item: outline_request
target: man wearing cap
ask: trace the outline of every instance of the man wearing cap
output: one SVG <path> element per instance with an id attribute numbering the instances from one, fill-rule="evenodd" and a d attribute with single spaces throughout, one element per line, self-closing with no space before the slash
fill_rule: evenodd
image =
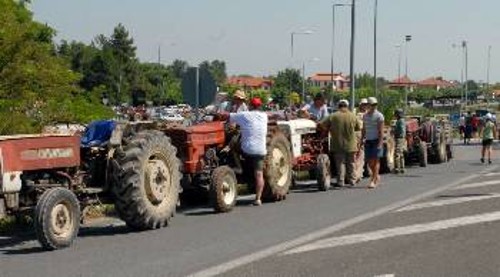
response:
<path id="1" fill-rule="evenodd" d="M 356 182 L 355 169 L 355 157 L 357 152 L 359 151 L 357 143 L 356 131 L 360 131 L 360 125 L 355 115 L 348 109 L 349 103 L 347 100 L 340 100 L 338 104 L 338 111 L 325 119 L 320 123 L 320 127 L 324 130 L 330 132 L 331 136 L 331 146 L 337 171 L 337 186 L 342 187 L 346 181 L 349 185 L 354 186 Z"/>
<path id="2" fill-rule="evenodd" d="M 250 102 L 251 111 L 243 111 L 230 114 L 230 123 L 238 125 L 240 127 L 241 135 L 241 148 L 245 160 L 249 162 L 254 170 L 256 193 L 256 198 L 254 204 L 259 206 L 262 205 L 261 198 L 263 192 L 264 186 L 263 167 L 264 169 L 264 159 L 267 153 L 266 145 L 268 118 L 267 114 L 260 111 L 262 104 L 261 98 L 255 97 Z"/>
<path id="3" fill-rule="evenodd" d="M 368 188 L 376 188 L 380 182 L 380 177 L 379 173 L 380 167 L 380 159 L 383 155 L 383 143 L 384 115 L 377 110 L 378 102 L 375 97 L 369 97 L 368 100 L 369 108 L 363 119 L 362 137 L 365 142 L 365 158 L 371 172 L 371 179 Z"/>
<path id="4" fill-rule="evenodd" d="M 357 114 L 356 114 L 358 121 L 360 125 L 360 131 L 356 132 L 356 135 L 358 140 L 358 144 L 360 148 L 357 156 L 356 157 L 356 179 L 358 183 L 364 176 L 364 175 L 369 176 L 368 171 L 367 164 L 365 163 L 364 146 L 362 142 L 362 134 L 361 132 L 363 124 L 363 117 L 366 112 L 368 104 L 368 102 L 367 98 L 362 98 L 360 101 L 359 106 L 359 110 Z"/>
<path id="5" fill-rule="evenodd" d="M 404 152 L 406 149 L 406 122 L 404 118 L 404 111 L 401 109 L 397 109 L 394 114 L 396 118 L 396 121 L 394 131 L 394 135 L 396 144 L 395 151 L 395 174 L 401 173 L 405 173 L 405 163 Z"/>
<path id="6" fill-rule="evenodd" d="M 485 117 L 485 122 L 482 127 L 481 132 L 482 139 L 481 162 L 485 164 L 485 156 L 487 155 L 488 159 L 488 163 L 491 164 L 492 162 L 491 158 L 492 154 L 492 146 L 493 142 L 496 137 L 497 132 L 495 124 L 492 121 L 492 116 L 489 112 Z"/>
<path id="7" fill-rule="evenodd" d="M 246 98 L 246 95 L 244 91 L 240 90 L 236 90 L 236 91 L 233 96 L 233 104 L 231 108 L 231 112 L 235 113 L 238 112 L 248 111 L 248 108 L 245 102 Z"/>
<path id="8" fill-rule="evenodd" d="M 323 94 L 319 93 L 315 96 L 313 103 L 305 105 L 301 110 L 301 111 L 305 113 L 307 117 L 320 121 L 328 117 L 329 113 L 324 99 Z"/>

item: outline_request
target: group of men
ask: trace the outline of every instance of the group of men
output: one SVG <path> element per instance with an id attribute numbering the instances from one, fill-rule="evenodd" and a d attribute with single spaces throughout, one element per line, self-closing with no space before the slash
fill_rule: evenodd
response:
<path id="1" fill-rule="evenodd" d="M 356 115 L 349 110 L 349 101 L 344 99 L 338 102 L 338 111 L 320 121 L 320 128 L 330 133 L 331 139 L 331 151 L 337 172 L 337 186 L 341 187 L 345 185 L 353 186 L 360 182 L 363 176 L 365 162 L 367 164 L 370 175 L 370 180 L 368 188 L 376 188 L 381 182 L 379 173 L 380 165 L 380 159 L 383 155 L 384 115 L 377 110 L 378 102 L 376 98 L 372 97 L 360 100 L 359 113 Z"/>
<path id="2" fill-rule="evenodd" d="M 322 94 L 317 94 L 311 104 L 305 105 L 301 110 L 302 114 L 319 122 L 319 126 L 325 136 L 329 133 L 331 137 L 331 156 L 335 164 L 337 172 L 337 186 L 341 187 L 347 185 L 353 186 L 359 183 L 367 171 L 371 177 L 367 187 L 371 189 L 375 188 L 380 184 L 381 180 L 379 173 L 380 167 L 380 159 L 383 155 L 384 117 L 382 113 L 377 110 L 378 102 L 376 98 L 361 99 L 359 106 L 359 112 L 355 115 L 349 108 L 349 102 L 345 99 L 338 101 L 338 110 L 330 116 Z M 262 205 L 261 197 L 264 186 L 263 170 L 266 153 L 267 124 L 268 120 L 267 115 L 261 111 L 262 103 L 261 99 L 256 97 L 249 100 L 249 110 L 245 104 L 246 97 L 243 91 L 237 90 L 234 95 L 232 108 L 229 117 L 230 123 L 240 126 L 241 133 L 241 148 L 246 159 L 250 161 L 255 169 L 256 191 L 255 205 Z M 404 138 L 404 124 L 396 129 L 398 138 Z M 402 113 L 395 114 L 402 119 Z M 403 162 L 399 167 L 405 168 Z"/>

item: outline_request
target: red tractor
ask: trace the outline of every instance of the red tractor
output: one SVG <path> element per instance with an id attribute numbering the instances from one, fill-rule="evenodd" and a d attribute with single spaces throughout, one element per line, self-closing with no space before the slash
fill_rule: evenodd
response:
<path id="1" fill-rule="evenodd" d="M 405 158 L 407 164 L 418 163 L 422 167 L 426 167 L 428 162 L 427 149 L 427 143 L 420 138 L 421 130 L 420 125 L 418 119 L 412 118 L 406 118 L 406 133 L 407 149 L 406 153 Z"/>
<path id="2" fill-rule="evenodd" d="M 166 225 L 175 212 L 180 186 L 179 160 L 176 156 L 176 150 L 165 135 L 156 131 L 151 131 L 152 127 L 148 124 L 133 124 L 102 121 L 90 124 L 82 137 L 78 136 L 28 135 L 0 137 L 0 163 L 1 167 L 0 200 L 0 218 L 4 216 L 28 213 L 33 216 L 37 238 L 45 249 L 51 250 L 69 246 L 77 235 L 81 218 L 86 208 L 97 203 L 114 203 L 119 216 L 128 226 L 139 230 L 160 228 Z"/>

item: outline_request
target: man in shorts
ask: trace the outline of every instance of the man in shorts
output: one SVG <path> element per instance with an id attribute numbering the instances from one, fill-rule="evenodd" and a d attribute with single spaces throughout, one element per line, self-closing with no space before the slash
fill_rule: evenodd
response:
<path id="1" fill-rule="evenodd" d="M 492 116 L 489 112 L 485 117 L 485 122 L 483 126 L 481 131 L 482 137 L 482 143 L 481 162 L 485 164 L 485 156 L 487 153 L 488 159 L 488 163 L 491 164 L 492 162 L 491 158 L 492 154 L 492 146 L 493 142 L 496 137 L 497 130 L 495 124 L 493 123 Z"/>
<path id="2" fill-rule="evenodd" d="M 365 158 L 368 164 L 368 166 L 372 174 L 368 188 L 372 189 L 377 187 L 380 183 L 380 177 L 379 173 L 380 167 L 380 159 L 383 155 L 383 143 L 384 115 L 377 110 L 378 102 L 375 97 L 369 97 L 368 100 L 369 108 L 363 119 L 362 137 L 365 142 Z"/>
<path id="3" fill-rule="evenodd" d="M 263 175 L 264 163 L 264 159 L 267 153 L 266 144 L 268 118 L 267 114 L 261 111 L 262 102 L 260 98 L 257 97 L 250 100 L 250 111 L 243 111 L 230 114 L 230 123 L 238 125 L 240 127 L 241 137 L 241 149 L 245 158 L 251 165 L 254 170 L 256 192 L 256 196 L 254 204 L 258 206 L 262 205 L 261 199 L 264 187 L 264 179 Z"/>

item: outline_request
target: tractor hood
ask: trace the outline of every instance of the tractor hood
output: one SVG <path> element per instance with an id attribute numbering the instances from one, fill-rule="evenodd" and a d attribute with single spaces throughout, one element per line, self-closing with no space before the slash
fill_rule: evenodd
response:
<path id="1" fill-rule="evenodd" d="M 296 134 L 302 134 L 315 133 L 317 128 L 317 123 L 314 121 L 307 119 L 293 119 L 295 120 L 283 121 L 278 121 L 277 123 L 280 128 L 281 129 L 287 132 L 291 135 Z"/>

